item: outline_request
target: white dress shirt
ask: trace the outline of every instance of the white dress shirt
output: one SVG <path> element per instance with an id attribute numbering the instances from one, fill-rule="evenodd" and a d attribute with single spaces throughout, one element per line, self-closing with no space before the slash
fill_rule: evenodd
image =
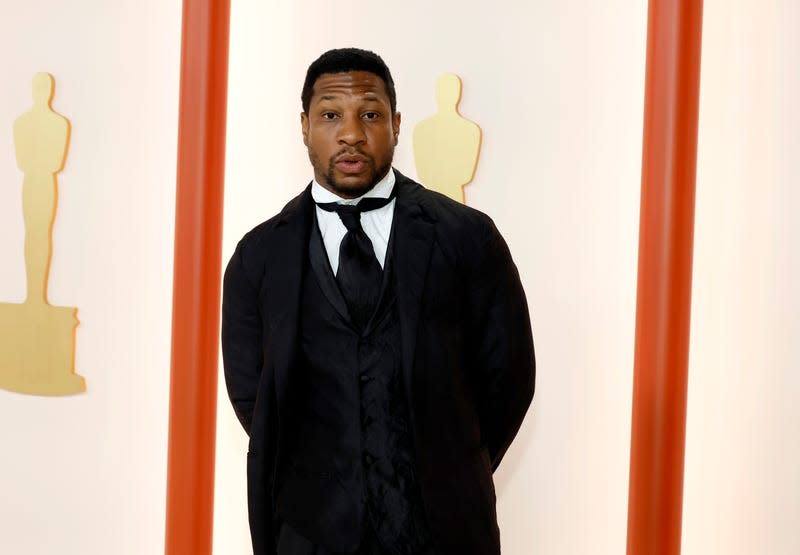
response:
<path id="1" fill-rule="evenodd" d="M 395 199 L 392 199 L 388 204 L 380 208 L 361 213 L 361 225 L 372 244 L 376 257 L 382 268 L 384 267 L 387 249 L 394 213 Z M 337 213 L 326 211 L 316 206 L 316 215 L 322 238 L 333 273 L 336 275 L 338 268 L 340 244 L 347 230 Z M 390 169 L 386 176 L 382 179 L 369 191 L 360 197 L 353 199 L 344 199 L 321 186 L 315 179 L 312 183 L 311 194 L 315 203 L 337 202 L 341 204 L 356 204 L 363 198 L 389 198 L 395 183 L 394 171 Z"/>

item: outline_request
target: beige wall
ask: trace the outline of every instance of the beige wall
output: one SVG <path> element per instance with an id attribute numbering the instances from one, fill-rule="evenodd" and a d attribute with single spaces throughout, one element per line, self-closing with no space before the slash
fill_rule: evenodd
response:
<path id="1" fill-rule="evenodd" d="M 311 178 L 298 129 L 299 91 L 306 65 L 323 49 L 354 44 L 381 52 L 395 73 L 404 122 L 395 165 L 414 177 L 410 138 L 413 124 L 434 112 L 433 82 L 440 71 L 455 71 L 464 79 L 463 113 L 484 129 L 483 154 L 474 183 L 467 189 L 468 203 L 491 214 L 506 237 L 520 269 L 533 314 L 539 373 L 534 406 L 496 479 L 504 555 L 620 554 L 624 551 L 646 14 L 644 2 L 492 3 L 445 1 L 359 4 L 357 17 L 334 3 L 233 1 L 227 185 L 224 245 L 226 258 L 243 232 L 274 213 Z M 177 2 L 1 0 L 0 189 L 0 301 L 20 302 L 24 294 L 20 176 L 14 158 L 10 124 L 30 106 L 29 81 L 35 71 L 51 71 L 59 83 L 54 106 L 72 120 L 74 134 L 61 185 L 51 284 L 51 302 L 80 308 L 76 365 L 90 387 L 84 396 L 47 400 L 0 391 L 0 553 L 146 554 L 162 552 L 163 538 L 180 8 Z M 792 395 L 798 390 L 800 265 L 796 247 L 800 138 L 800 48 L 795 30 L 800 17 L 795 0 L 706 0 L 698 173 L 697 217 L 684 520 L 684 554 L 794 554 L 800 550 L 795 524 L 800 513 L 800 421 Z M 214 553 L 228 555 L 247 553 L 244 465 L 246 441 L 221 390 Z"/>
<path id="2" fill-rule="evenodd" d="M 345 44 L 373 48 L 384 56 L 395 74 L 404 121 L 396 166 L 414 176 L 409 137 L 413 124 L 433 112 L 432 85 L 439 71 L 454 71 L 464 78 L 463 113 L 484 127 L 483 154 L 474 183 L 467 190 L 468 203 L 491 214 L 508 240 L 521 271 L 532 308 L 539 366 L 538 390 L 533 409 L 498 475 L 498 506 L 505 555 L 618 554 L 624 552 L 627 485 L 646 9 L 643 2 L 494 3 L 489 11 L 477 2 L 443 2 L 361 6 L 356 20 L 339 10 L 303 2 L 276 6 L 244 1 L 233 4 L 228 188 L 225 236 L 226 255 L 243 232 L 273 213 L 311 177 L 297 126 L 298 96 L 305 66 L 322 50 Z M 706 0 L 701 100 L 695 268 L 684 517 L 684 554 L 788 554 L 800 551 L 800 537 L 794 526 L 800 513 L 800 420 L 791 396 L 798 390 L 798 350 L 793 341 L 800 331 L 800 262 L 792 239 L 800 235 L 793 213 L 798 202 L 800 48 L 794 30 L 800 17 L 794 0 L 770 2 Z M 246 442 L 223 398 L 221 403 L 216 552 L 223 554 L 246 549 L 243 460 Z"/>
<path id="3" fill-rule="evenodd" d="M 11 129 L 14 118 L 31 108 L 30 81 L 36 71 L 50 71 L 58 81 L 54 107 L 72 121 L 71 147 L 60 179 L 59 211 L 55 225 L 50 297 L 53 304 L 78 306 L 81 323 L 77 332 L 76 369 L 87 379 L 88 393 L 74 397 L 51 399 L 0 392 L 0 553 L 12 555 L 143 555 L 163 552 L 171 300 L 171 286 L 179 56 L 180 3 L 151 0 L 78 0 L 70 2 L 0 0 L 0 218 L 0 301 L 20 302 L 26 293 L 22 253 L 21 174 L 16 168 Z"/>
<path id="4" fill-rule="evenodd" d="M 627 477 L 646 20 L 646 2 L 589 2 L 454 2 L 361 3 L 354 11 L 333 3 L 300 1 L 276 3 L 241 0 L 233 3 L 229 106 L 228 162 L 224 246 L 226 259 L 243 233 L 275 213 L 312 178 L 299 130 L 300 90 L 306 67 L 321 52 L 332 47 L 356 45 L 378 51 L 391 67 L 398 89 L 398 106 L 403 118 L 395 166 L 415 177 L 410 138 L 414 124 L 436 111 L 433 88 L 438 73 L 452 70 L 464 79 L 462 113 L 484 128 L 483 152 L 473 184 L 465 191 L 469 204 L 490 214 L 508 241 L 522 276 L 532 312 L 539 371 L 534 407 L 496 477 L 503 552 L 508 555 L 622 553 L 625 543 Z M 219 429 L 215 553 L 245 553 L 248 544 L 244 473 L 246 439 L 221 389 Z"/>
<path id="5" fill-rule="evenodd" d="M 722 554 L 731 555 L 792 555 L 800 552 L 800 471 L 800 412 L 797 408 L 797 395 L 800 390 L 800 252 L 798 248 L 800 196 L 800 43 L 797 32 L 800 16 L 798 1 L 706 0 L 700 112 L 694 278 L 684 510 L 684 552 L 688 555 Z"/>

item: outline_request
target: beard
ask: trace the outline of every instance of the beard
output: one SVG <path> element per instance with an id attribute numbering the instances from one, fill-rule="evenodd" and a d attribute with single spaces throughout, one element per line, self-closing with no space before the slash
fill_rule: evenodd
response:
<path id="1" fill-rule="evenodd" d="M 334 160 L 348 151 L 342 151 L 331 157 L 328 162 L 327 167 L 324 167 L 322 163 L 315 153 L 309 149 L 309 159 L 317 175 L 323 175 L 325 183 L 332 191 L 344 198 L 356 198 L 361 196 L 373 189 L 381 179 L 386 176 L 391 167 L 393 150 L 389 154 L 388 161 L 376 168 L 375 159 L 360 152 L 358 154 L 367 158 L 366 164 L 367 166 L 366 179 L 363 184 L 346 184 L 336 179 L 335 174 L 336 168 Z"/>

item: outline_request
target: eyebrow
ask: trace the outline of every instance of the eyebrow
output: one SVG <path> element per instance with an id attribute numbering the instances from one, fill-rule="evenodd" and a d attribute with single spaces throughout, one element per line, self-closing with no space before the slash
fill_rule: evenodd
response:
<path id="1" fill-rule="evenodd" d="M 339 99 L 339 95 L 324 95 L 319 97 L 319 101 L 334 101 Z M 364 101 L 373 102 L 381 102 L 380 98 L 377 96 L 371 94 L 369 95 L 365 95 L 363 98 Z"/>

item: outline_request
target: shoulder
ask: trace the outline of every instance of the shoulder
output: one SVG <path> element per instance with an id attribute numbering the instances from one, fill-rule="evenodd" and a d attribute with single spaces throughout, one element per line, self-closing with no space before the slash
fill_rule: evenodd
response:
<path id="1" fill-rule="evenodd" d="M 451 242 L 464 243 L 481 242 L 488 237 L 499 233 L 492 219 L 486 213 L 463 204 L 435 191 L 430 190 L 397 172 L 397 183 L 405 192 L 407 198 L 418 204 L 429 219 L 435 223 L 437 235 Z"/>
<path id="2" fill-rule="evenodd" d="M 258 249 L 269 244 L 272 237 L 278 229 L 287 226 L 293 230 L 299 225 L 305 224 L 313 204 L 309 187 L 306 187 L 302 192 L 288 202 L 279 213 L 259 224 L 245 234 L 239 242 L 238 247 L 249 251 Z"/>
<path id="3" fill-rule="evenodd" d="M 274 232 L 280 220 L 280 214 L 276 214 L 267 220 L 254 227 L 243 236 L 238 243 L 236 249 L 241 255 L 249 258 L 262 250 L 264 246 L 268 244 L 271 236 Z"/>
<path id="4" fill-rule="evenodd" d="M 510 257 L 506 243 L 491 218 L 485 213 L 456 201 L 442 194 L 430 190 L 398 173 L 398 199 L 402 193 L 407 206 L 418 206 L 426 220 L 433 224 L 431 228 L 434 234 L 434 243 L 436 251 L 447 262 L 448 266 L 466 275 L 472 274 L 473 269 L 498 261 L 504 261 Z M 499 268 L 507 267 L 504 262 Z"/>
<path id="5" fill-rule="evenodd" d="M 285 248 L 286 238 L 304 232 L 308 225 L 310 211 L 313 204 L 307 187 L 303 192 L 287 203 L 279 213 L 256 226 L 245 234 L 238 243 L 228 265 L 229 269 L 235 267 L 244 271 L 254 282 L 259 280 L 267 262 L 280 257 L 281 249 Z"/>

